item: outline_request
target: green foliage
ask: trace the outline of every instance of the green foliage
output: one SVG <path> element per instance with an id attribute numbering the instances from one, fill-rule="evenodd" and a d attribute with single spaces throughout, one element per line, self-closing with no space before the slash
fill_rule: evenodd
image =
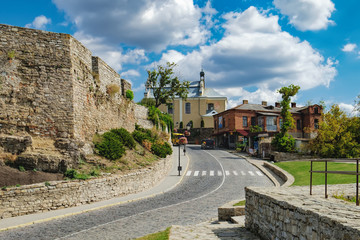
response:
<path id="1" fill-rule="evenodd" d="M 64 174 L 65 177 L 71 179 L 78 179 L 85 180 L 89 178 L 89 176 L 87 174 L 79 173 L 74 169 L 68 169 Z"/>
<path id="2" fill-rule="evenodd" d="M 19 171 L 24 172 L 26 171 L 24 167 L 22 166 L 20 166 L 18 167 Z"/>
<path id="3" fill-rule="evenodd" d="M 183 129 L 183 122 L 181 120 L 179 128 L 182 129 Z"/>
<path id="4" fill-rule="evenodd" d="M 309 150 L 313 153 L 322 157 L 343 158 L 351 158 L 360 156 L 360 119 L 357 117 L 348 117 L 344 111 L 340 110 L 339 105 L 333 105 L 329 111 L 323 115 L 323 120 L 320 124 L 320 128 L 318 130 L 318 134 L 316 138 L 311 140 L 308 146 Z"/>
<path id="5" fill-rule="evenodd" d="M 246 200 L 241 200 L 243 201 L 240 201 L 237 203 L 232 206 L 245 206 Z"/>
<path id="6" fill-rule="evenodd" d="M 154 99 L 150 98 L 143 98 L 138 104 L 146 107 L 155 106 L 155 104 L 156 104 Z"/>
<path id="7" fill-rule="evenodd" d="M 157 127 L 160 125 L 163 131 L 165 131 L 165 129 L 167 126 L 169 130 L 173 129 L 173 122 L 172 118 L 169 114 L 163 113 L 156 107 L 152 106 L 150 106 L 148 112 L 148 119 L 152 121 L 155 126 Z"/>
<path id="8" fill-rule="evenodd" d="M 174 69 L 177 65 L 174 63 L 170 63 L 168 62 L 165 67 L 158 64 L 157 71 L 155 68 L 151 71 L 147 69 L 148 77 L 145 87 L 153 89 L 153 93 L 155 101 L 155 108 L 162 104 L 166 104 L 170 99 L 174 100 L 175 96 L 177 96 L 186 100 L 190 83 L 188 81 L 180 82 L 178 77 L 174 76 Z"/>
<path id="9" fill-rule="evenodd" d="M 46 186 L 50 186 L 50 184 L 47 180 L 44 184 Z"/>
<path id="10" fill-rule="evenodd" d="M 135 239 L 137 240 L 167 240 L 169 239 L 170 231 L 170 227 L 165 230 L 164 231 L 151 234 L 145 236 L 140 238 Z"/>
<path id="11" fill-rule="evenodd" d="M 118 129 L 111 129 L 110 132 L 114 133 L 118 136 L 120 141 L 126 146 L 131 149 L 135 148 L 135 141 L 133 137 L 126 129 L 122 128 Z"/>
<path id="12" fill-rule="evenodd" d="M 139 143 L 142 144 L 144 140 L 149 140 L 150 142 L 154 142 L 155 140 L 155 136 L 153 136 L 151 131 L 149 129 L 145 129 L 143 128 L 137 127 L 133 133 L 132 134 L 133 138 Z"/>
<path id="13" fill-rule="evenodd" d="M 250 132 L 254 133 L 263 131 L 261 127 L 257 125 L 251 125 L 250 128 Z"/>
<path id="14" fill-rule="evenodd" d="M 134 94 L 132 90 L 126 90 L 126 98 L 130 100 L 133 100 L 134 96 Z"/>
<path id="15" fill-rule="evenodd" d="M 272 145 L 279 151 L 286 152 L 290 152 L 295 150 L 295 141 L 292 136 L 287 133 L 289 129 L 291 129 L 295 127 L 294 122 L 292 115 L 289 110 L 290 109 L 291 97 L 295 96 L 299 90 L 301 88 L 300 87 L 292 84 L 287 87 L 282 87 L 278 92 L 283 95 L 282 96 L 282 100 L 280 104 L 281 108 L 281 116 L 283 120 L 283 123 L 281 127 L 280 132 L 275 137 L 272 142 Z"/>
<path id="16" fill-rule="evenodd" d="M 125 152 L 125 149 L 123 144 L 120 140 L 118 135 L 112 132 L 107 132 L 102 135 L 102 141 L 98 143 L 95 144 L 95 148 L 97 151 L 99 155 L 111 160 L 115 160 L 121 158 Z"/>
<path id="17" fill-rule="evenodd" d="M 10 59 L 14 59 L 15 57 L 15 52 L 16 51 L 12 50 L 8 52 L 8 58 Z"/>
<path id="18" fill-rule="evenodd" d="M 94 169 L 92 170 L 91 170 L 89 174 L 90 174 L 90 176 L 96 177 L 100 175 L 99 171 L 95 169 Z"/>
<path id="19" fill-rule="evenodd" d="M 292 136 L 287 133 L 286 133 L 283 135 L 280 133 L 276 135 L 272 142 L 276 147 L 277 150 L 281 152 L 291 152 L 295 150 L 295 140 Z"/>
<path id="20" fill-rule="evenodd" d="M 200 125 L 201 125 L 201 128 L 204 128 L 204 124 L 205 126 L 204 121 L 202 118 Z"/>
<path id="21" fill-rule="evenodd" d="M 166 142 L 162 143 L 155 143 L 151 146 L 151 150 L 153 153 L 154 154 L 162 158 L 164 158 L 168 155 L 172 154 L 172 148 L 170 144 Z"/>

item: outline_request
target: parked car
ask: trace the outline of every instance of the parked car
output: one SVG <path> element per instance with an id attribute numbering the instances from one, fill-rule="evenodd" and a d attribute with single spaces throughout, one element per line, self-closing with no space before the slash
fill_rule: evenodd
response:
<path id="1" fill-rule="evenodd" d="M 215 141 L 211 139 L 207 139 L 200 141 L 202 142 L 201 145 L 201 149 L 215 149 Z"/>

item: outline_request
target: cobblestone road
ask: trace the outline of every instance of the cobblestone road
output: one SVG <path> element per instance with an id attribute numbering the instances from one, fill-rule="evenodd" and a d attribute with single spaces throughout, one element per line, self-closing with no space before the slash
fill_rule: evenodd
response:
<path id="1" fill-rule="evenodd" d="M 201 150 L 199 146 L 190 146 L 186 149 L 191 160 L 189 170 L 194 171 L 222 171 L 222 176 L 212 176 L 208 174 L 204 176 L 186 176 L 181 184 L 173 190 L 161 195 L 151 198 L 78 215 L 40 224 L 36 224 L 28 227 L 8 231 L 0 233 L 0 239 L 131 239 L 162 230 L 172 225 L 191 225 L 201 223 L 217 216 L 217 207 L 222 205 L 232 200 L 244 198 L 244 186 L 274 186 L 267 177 L 255 174 L 251 175 L 227 175 L 225 171 L 250 172 L 259 171 L 246 161 L 224 151 L 215 150 L 211 151 Z"/>

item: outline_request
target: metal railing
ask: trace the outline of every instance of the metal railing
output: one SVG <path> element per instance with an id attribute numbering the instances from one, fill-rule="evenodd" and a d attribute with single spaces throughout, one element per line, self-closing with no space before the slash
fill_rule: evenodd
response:
<path id="1" fill-rule="evenodd" d="M 325 175 L 325 198 L 328 198 L 327 190 L 327 186 L 328 174 L 337 174 L 352 175 L 356 175 L 356 205 L 359 206 L 359 163 L 360 159 L 312 159 L 314 160 L 309 160 L 311 161 L 310 174 L 310 195 L 312 195 L 312 174 L 315 173 L 324 173 Z M 356 164 L 356 171 L 328 171 L 328 162 L 347 162 L 347 163 L 351 162 L 355 162 L 354 167 Z M 314 171 L 313 168 L 313 162 L 325 162 L 325 170 L 323 171 Z"/>

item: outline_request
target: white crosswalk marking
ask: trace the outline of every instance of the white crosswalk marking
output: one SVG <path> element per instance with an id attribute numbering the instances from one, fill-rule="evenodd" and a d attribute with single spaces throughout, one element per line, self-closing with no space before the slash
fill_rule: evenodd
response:
<path id="1" fill-rule="evenodd" d="M 207 172 L 206 171 L 202 171 L 202 176 L 205 176 Z"/>
<path id="2" fill-rule="evenodd" d="M 243 171 L 241 171 L 241 175 L 245 176 L 247 174 Z"/>
<path id="3" fill-rule="evenodd" d="M 229 171 L 225 171 L 226 176 L 230 175 L 230 172 Z"/>
<path id="4" fill-rule="evenodd" d="M 233 171 L 233 174 L 236 176 L 238 176 L 238 173 L 235 171 Z"/>
<path id="5" fill-rule="evenodd" d="M 260 171 L 256 171 L 256 172 L 259 176 L 263 176 L 263 175 Z"/>
<path id="6" fill-rule="evenodd" d="M 222 172 L 220 171 L 218 171 L 218 176 L 222 176 Z"/>
<path id="7" fill-rule="evenodd" d="M 199 171 L 195 171 L 194 174 L 194 176 L 198 176 L 199 175 Z"/>
<path id="8" fill-rule="evenodd" d="M 214 176 L 214 171 L 210 171 L 210 176 Z"/>
<path id="9" fill-rule="evenodd" d="M 193 171 L 188 171 L 186 175 L 186 176 L 190 176 L 192 172 Z"/>
<path id="10" fill-rule="evenodd" d="M 255 175 L 252 171 L 248 171 L 248 172 L 251 176 L 255 176 Z"/>

